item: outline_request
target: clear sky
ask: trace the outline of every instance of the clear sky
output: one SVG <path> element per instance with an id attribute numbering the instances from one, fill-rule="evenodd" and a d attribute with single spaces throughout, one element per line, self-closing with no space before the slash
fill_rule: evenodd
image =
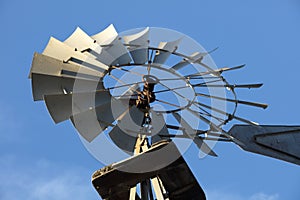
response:
<path id="1" fill-rule="evenodd" d="M 50 1 L 32 1 L 0 0 L 0 40 L 1 76 L 0 83 L 1 90 L 0 107 L 0 199 L 7 200 L 56 200 L 60 199 L 69 200 L 99 199 L 90 182 L 90 174 L 103 166 L 87 152 L 70 122 L 55 125 L 51 119 L 43 102 L 33 102 L 31 94 L 31 82 L 27 79 L 34 51 L 42 52 L 50 36 L 63 40 L 69 36 L 78 25 L 91 35 L 113 23 L 119 32 L 133 28 L 149 26 L 170 28 L 186 34 L 193 38 L 207 49 L 220 48 L 211 56 L 219 67 L 247 64 L 247 68 L 224 75 L 231 83 L 248 83 L 263 82 L 264 86 L 257 90 L 248 90 L 239 94 L 239 98 L 269 103 L 269 108 L 265 110 L 246 107 L 240 107 L 238 114 L 262 124 L 282 124 L 295 125 L 300 124 L 300 96 L 299 92 L 300 78 L 300 2 L 296 0 L 272 0 L 258 1 L 219 0 L 205 1 L 201 0 L 169 1 L 156 0 L 148 1 L 72 1 L 66 2 L 54 0 Z M 198 159 L 196 149 L 190 148 L 185 157 L 206 193 L 209 200 L 223 199 L 227 200 L 300 200 L 300 167 L 295 165 L 243 151 L 233 144 L 220 144 L 215 147 L 215 151 L 219 154 L 219 158 L 210 158 Z"/>

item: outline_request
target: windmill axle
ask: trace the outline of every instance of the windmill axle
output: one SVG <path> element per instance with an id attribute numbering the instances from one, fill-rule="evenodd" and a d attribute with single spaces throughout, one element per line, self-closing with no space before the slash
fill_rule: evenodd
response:
<path id="1" fill-rule="evenodd" d="M 141 109 L 149 110 L 150 108 L 150 103 L 154 102 L 156 97 L 153 91 L 154 91 L 154 86 L 158 83 L 158 79 L 155 76 L 151 75 L 146 75 L 142 77 L 145 82 L 144 85 L 143 90 L 140 94 L 139 92 L 138 98 L 136 102 L 136 106 Z"/>

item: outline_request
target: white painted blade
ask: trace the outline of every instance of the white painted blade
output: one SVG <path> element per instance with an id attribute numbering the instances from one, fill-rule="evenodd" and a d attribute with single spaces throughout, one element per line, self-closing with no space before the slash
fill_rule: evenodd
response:
<path id="1" fill-rule="evenodd" d="M 110 65 L 122 65 L 127 64 L 131 62 L 131 58 L 126 48 L 121 41 L 121 38 L 119 38 L 118 34 L 112 24 L 110 26 L 101 32 L 91 37 L 96 41 L 97 45 L 98 44 L 102 47 L 102 51 L 104 51 L 110 56 L 108 57 L 103 56 L 101 57 L 102 62 L 103 62 Z"/>
<path id="2" fill-rule="evenodd" d="M 109 45 L 114 39 L 118 37 L 118 34 L 116 30 L 113 25 L 114 24 L 110 24 L 107 28 L 100 32 L 92 36 L 93 39 L 96 40 L 97 43 L 103 45 Z"/>
<path id="3" fill-rule="evenodd" d="M 136 64 L 143 64 L 147 62 L 148 60 L 148 55 L 149 35 L 149 27 L 148 27 L 143 30 L 135 34 L 131 35 L 124 36 L 123 39 L 126 45 L 128 45 L 128 49 L 131 55 L 131 56 Z"/>
<path id="4" fill-rule="evenodd" d="M 99 106 L 109 103 L 111 100 L 111 96 L 109 92 L 107 91 L 103 91 L 101 92 L 90 92 L 92 93 L 87 92 L 79 93 L 65 94 L 45 95 L 45 102 L 48 110 L 53 120 L 57 123 L 64 121 L 68 119 L 73 115 L 79 114 L 79 113 L 87 111 Z"/>
<path id="5" fill-rule="evenodd" d="M 103 48 L 97 43 L 95 39 L 92 38 L 82 30 L 78 27 L 73 33 L 70 37 L 65 40 L 64 43 L 73 48 L 79 50 L 77 51 L 83 52 L 83 54 L 91 58 L 93 58 L 97 60 L 106 65 L 110 66 L 115 59 L 112 55 L 111 55 Z M 110 37 L 112 36 L 107 36 Z"/>
<path id="6" fill-rule="evenodd" d="M 117 125 L 110 131 L 109 135 L 113 142 L 121 149 L 127 153 L 132 154 L 134 150 L 136 139 L 142 128 L 141 126 L 143 122 L 144 117 L 144 113 L 134 106 L 128 109 L 119 119 Z"/>
<path id="7" fill-rule="evenodd" d="M 256 153 L 293 163 L 299 165 L 300 165 L 300 126 L 291 126 L 269 125 L 261 125 L 257 126 L 245 125 L 235 125 L 230 129 L 229 134 L 233 136 L 236 140 L 240 141 L 238 145 L 245 150 Z"/>
<path id="8" fill-rule="evenodd" d="M 77 27 L 75 31 L 64 41 L 65 44 L 75 49 L 76 47 L 77 51 L 81 52 L 85 50 L 90 49 L 94 50 L 99 49 L 100 51 L 100 46 L 94 42 L 96 41 L 95 40 L 91 38 L 88 34 L 84 32 L 81 28 Z"/>
<path id="9" fill-rule="evenodd" d="M 56 39 L 52 37 L 51 37 L 48 44 L 43 52 L 44 55 L 52 57 L 62 61 L 67 62 L 75 63 L 79 65 L 84 66 L 89 68 L 104 73 L 107 69 L 108 71 L 108 66 L 96 60 L 92 57 L 87 56 L 73 48 Z"/>
<path id="10" fill-rule="evenodd" d="M 33 59 L 29 77 L 30 79 L 31 77 L 31 73 L 48 75 L 62 77 L 68 77 L 85 79 L 89 80 L 98 81 L 103 75 L 103 73 L 92 69 L 75 64 L 70 63 L 66 63 L 61 60 L 56 59 L 42 54 L 35 53 Z"/>
<path id="11" fill-rule="evenodd" d="M 164 49 L 162 50 L 157 50 L 154 58 L 153 63 L 162 64 L 164 64 L 168 58 L 171 54 L 171 53 L 176 51 L 181 40 L 181 38 L 179 39 L 174 41 L 168 42 L 160 42 L 159 46 L 157 47 L 160 49 Z"/>
<path id="12" fill-rule="evenodd" d="M 101 82 L 92 81 L 81 79 L 76 79 L 67 77 L 49 76 L 51 75 L 37 74 L 33 73 L 32 76 L 32 89 L 33 97 L 35 101 L 39 100 L 43 100 L 45 95 L 60 94 L 64 94 L 69 93 L 74 91 L 74 86 L 75 80 L 76 82 L 76 86 L 75 90 L 78 92 L 96 92 L 94 91 L 103 89 L 103 83 Z"/>
<path id="13" fill-rule="evenodd" d="M 86 139 L 88 142 L 92 142 L 94 138 L 95 138 L 103 131 L 109 126 L 112 126 L 112 123 L 124 113 L 128 108 L 128 104 L 125 103 L 129 101 L 127 100 L 118 100 L 112 97 L 110 102 L 97 107 L 87 111 L 71 116 L 71 119 L 73 124 L 82 137 Z"/>
<path id="14" fill-rule="evenodd" d="M 178 113 L 172 113 L 175 118 L 178 122 L 184 128 L 183 132 L 192 139 L 193 139 L 193 141 L 197 146 L 200 150 L 206 154 L 217 157 L 217 155 L 204 141 L 196 135 L 196 130 L 195 130 L 182 118 L 181 117 Z"/>

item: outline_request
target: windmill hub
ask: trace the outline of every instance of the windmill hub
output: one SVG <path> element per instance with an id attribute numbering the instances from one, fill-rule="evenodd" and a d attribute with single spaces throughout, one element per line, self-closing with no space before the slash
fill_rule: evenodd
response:
<path id="1" fill-rule="evenodd" d="M 155 76 L 151 75 L 144 75 L 143 78 L 144 82 L 143 91 L 139 93 L 138 98 L 138 99 L 136 102 L 136 106 L 141 109 L 144 109 L 149 110 L 150 108 L 150 103 L 152 103 L 155 101 L 155 97 L 154 88 L 155 86 L 159 81 Z"/>
<path id="2" fill-rule="evenodd" d="M 131 97 L 131 101 L 130 104 L 135 106 L 144 112 L 148 112 L 150 108 L 157 112 L 164 113 L 170 113 L 173 111 L 183 110 L 191 105 L 197 97 L 195 89 L 192 85 L 191 81 L 180 74 L 173 70 L 169 70 L 169 67 L 165 65 L 150 64 L 143 65 L 127 64 L 111 70 L 110 73 L 105 75 L 103 80 L 105 88 L 109 88 L 112 96 L 121 97 Z M 120 77 L 127 82 L 133 84 L 127 84 L 125 88 L 123 83 L 121 83 L 117 80 L 111 78 L 111 76 Z M 150 66 L 150 74 L 147 68 Z"/>

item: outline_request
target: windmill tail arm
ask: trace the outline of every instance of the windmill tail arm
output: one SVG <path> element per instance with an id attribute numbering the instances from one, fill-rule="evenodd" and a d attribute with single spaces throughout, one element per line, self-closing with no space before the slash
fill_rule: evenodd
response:
<path id="1" fill-rule="evenodd" d="M 233 141 L 243 149 L 247 151 L 271 157 L 292 163 L 300 165 L 300 126 L 292 126 L 270 125 L 262 125 L 258 126 L 246 125 L 234 125 L 229 132 L 230 135 L 240 142 Z"/>

